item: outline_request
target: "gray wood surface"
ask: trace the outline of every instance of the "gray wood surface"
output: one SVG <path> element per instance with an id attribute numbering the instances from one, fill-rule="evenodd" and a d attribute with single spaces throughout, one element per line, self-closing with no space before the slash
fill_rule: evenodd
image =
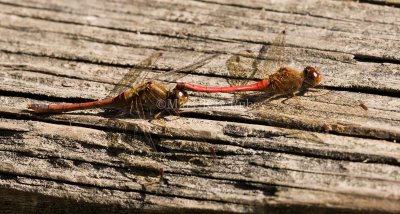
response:
<path id="1" fill-rule="evenodd" d="M 128 212 L 135 211 L 156 212 L 275 213 L 295 212 L 316 213 L 325 212 L 400 213 L 400 36 L 400 10 L 396 1 L 264 1 L 201 0 L 193 1 L 151 1 L 141 0 L 89 1 L 0 0 L 0 207 L 6 212 Z M 78 102 L 105 98 L 127 71 L 145 69 L 152 76 L 190 64 L 216 53 L 221 54 L 200 69 L 184 71 L 187 75 L 178 81 L 221 86 L 228 85 L 225 62 L 231 55 L 247 49 L 258 51 L 262 45 L 269 45 L 283 28 L 287 30 L 287 56 L 291 66 L 300 69 L 307 65 L 317 66 L 323 73 L 322 87 L 299 97 L 275 99 L 256 109 L 232 104 L 233 94 L 210 94 L 190 93 L 190 100 L 178 116 L 168 116 L 159 121 L 146 121 L 136 118 L 111 119 L 103 110 L 90 110 L 51 115 L 35 115 L 25 109 L 28 103 Z M 151 68 L 139 68 L 140 61 L 157 52 L 163 53 L 161 59 Z M 367 112 L 357 105 L 359 99 L 369 108 Z"/>

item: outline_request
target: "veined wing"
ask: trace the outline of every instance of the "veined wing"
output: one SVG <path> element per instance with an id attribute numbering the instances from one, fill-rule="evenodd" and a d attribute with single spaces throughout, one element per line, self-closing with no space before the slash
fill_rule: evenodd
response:
<path id="1" fill-rule="evenodd" d="M 262 74 L 264 79 L 268 79 L 268 77 L 272 74 L 283 64 L 287 62 L 285 58 L 286 54 L 285 53 L 285 48 L 286 32 L 284 29 L 274 40 L 270 46 L 263 45 L 259 52 L 256 60 L 254 61 L 253 66 L 259 72 Z"/>
<path id="2" fill-rule="evenodd" d="M 151 120 L 155 119 L 160 122 L 162 123 L 157 125 L 165 128 L 161 120 L 156 118 L 155 118 L 155 114 L 160 114 L 164 112 L 146 112 L 147 109 L 143 108 L 150 103 L 157 102 L 153 104 L 157 106 L 157 103 L 168 102 L 165 100 L 160 100 L 162 98 L 155 94 L 151 93 L 147 93 L 142 96 L 143 100 L 139 99 L 135 100 L 132 104 L 131 110 L 130 114 L 144 120 Z M 169 79 L 169 81 L 174 81 L 188 74 L 186 73 L 179 73 L 182 71 L 187 71 L 194 70 L 205 65 L 207 63 L 212 59 L 216 58 L 220 54 L 215 54 L 204 58 L 192 64 L 160 74 L 151 79 L 160 80 L 162 75 L 164 81 L 167 76 Z M 153 140 L 151 136 L 150 130 L 143 130 L 144 134 L 147 139 L 152 145 L 153 148 L 156 152 L 156 147 Z M 178 115 L 177 109 L 173 108 L 166 108 L 164 113 Z M 158 124 L 153 123 L 154 126 Z"/>
<path id="3" fill-rule="evenodd" d="M 211 60 L 216 58 L 221 55 L 219 54 L 212 54 L 214 55 L 207 56 L 203 58 L 198 61 L 188 65 L 169 71 L 168 72 L 157 75 L 157 76 L 161 77 L 162 75 L 164 81 L 173 82 L 175 82 L 181 78 L 189 74 L 187 71 L 193 71 L 205 65 L 211 61 Z M 178 109 L 175 109 L 171 108 L 173 109 L 168 109 L 166 113 L 174 115 L 179 115 Z"/>
<path id="4" fill-rule="evenodd" d="M 256 71 L 257 70 L 253 68 L 252 63 L 253 65 L 253 60 L 256 56 L 252 51 L 248 50 L 243 50 L 245 51 L 242 51 L 237 54 L 231 56 L 226 62 L 226 66 L 228 71 L 231 78 L 227 80 L 228 84 L 232 86 L 247 85 L 251 78 L 255 75 Z"/>
<path id="5" fill-rule="evenodd" d="M 124 76 L 116 85 L 107 97 L 113 97 L 118 95 L 126 89 L 136 85 L 140 84 L 148 73 L 148 71 L 146 71 L 146 67 L 150 67 L 158 61 L 163 54 L 159 52 L 156 52 L 137 64 L 138 69 L 132 69 L 127 73 Z M 128 112 L 130 116 L 133 116 L 138 118 L 145 119 L 145 113 L 143 107 L 138 99 L 134 99 L 135 102 L 131 104 L 130 112 L 121 111 L 119 116 L 126 116 Z M 120 123 L 117 118 L 109 118 L 106 124 L 107 127 L 113 127 L 123 129 L 127 127 L 121 127 Z M 113 133 L 110 131 L 107 136 L 107 139 L 115 143 L 119 142 L 123 142 L 120 135 L 116 133 Z M 150 135 L 148 130 L 144 129 L 143 134 L 146 140 L 151 144 L 153 149 L 155 148 L 153 140 Z"/>
<path id="6" fill-rule="evenodd" d="M 155 78 L 156 79 L 163 77 L 162 79 L 169 82 L 175 82 L 180 79 L 189 74 L 187 71 L 191 71 L 195 70 L 205 65 L 211 61 L 212 59 L 216 58 L 221 55 L 219 54 L 214 54 L 203 58 L 198 61 L 188 65 L 157 75 Z M 185 72 L 186 70 L 186 73 L 183 72 Z"/>
<path id="7" fill-rule="evenodd" d="M 148 71 L 145 70 L 145 68 L 150 67 L 156 63 L 160 58 L 163 54 L 159 52 L 156 52 L 151 55 L 147 58 L 137 64 L 138 69 L 132 69 L 124 75 L 124 77 L 118 82 L 114 88 L 109 94 L 107 98 L 116 96 L 122 92 L 126 89 L 142 82 L 142 81 L 147 75 Z"/>
<path id="8" fill-rule="evenodd" d="M 255 78 L 262 78 L 266 79 L 272 74 L 279 68 L 281 64 L 285 62 L 284 55 L 285 57 L 285 31 L 282 31 L 273 41 L 270 46 L 263 45 L 257 55 L 250 50 L 241 51 L 237 54 L 231 56 L 226 62 L 226 66 L 230 76 L 232 79 L 228 80 L 228 83 L 232 86 L 247 85 L 249 81 Z"/>

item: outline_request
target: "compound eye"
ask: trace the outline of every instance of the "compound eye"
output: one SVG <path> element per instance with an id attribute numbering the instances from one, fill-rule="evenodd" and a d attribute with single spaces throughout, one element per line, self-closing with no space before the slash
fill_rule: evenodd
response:
<path id="1" fill-rule="evenodd" d="M 315 71 L 311 71 L 310 74 L 311 75 L 313 79 L 318 79 L 319 78 L 319 74 Z"/>
<path id="2" fill-rule="evenodd" d="M 187 97 L 187 93 L 184 91 L 179 90 L 175 90 L 175 98 L 178 99 L 186 98 Z"/>
<path id="3" fill-rule="evenodd" d="M 313 70 L 312 74 L 313 76 L 313 78 L 318 85 L 319 81 L 320 83 L 322 79 L 322 77 L 319 71 L 317 70 Z"/>
<path id="4" fill-rule="evenodd" d="M 313 67 L 309 66 L 307 66 L 304 70 L 304 74 L 307 82 L 312 86 L 314 86 L 320 83 L 322 79 L 321 75 L 319 71 Z"/>

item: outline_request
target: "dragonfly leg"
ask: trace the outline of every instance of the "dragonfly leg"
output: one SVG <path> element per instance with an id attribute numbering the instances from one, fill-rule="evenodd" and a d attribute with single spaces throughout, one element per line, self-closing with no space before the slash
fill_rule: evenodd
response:
<path id="1" fill-rule="evenodd" d="M 238 93 L 234 92 L 234 103 L 238 102 L 237 101 L 237 94 Z"/>
<path id="2" fill-rule="evenodd" d="M 164 173 L 165 175 L 164 170 L 163 168 L 160 168 L 159 172 L 160 176 L 159 181 L 160 184 L 168 184 L 168 180 L 169 179 L 165 178 Z"/>
<path id="3" fill-rule="evenodd" d="M 216 162 L 217 157 L 216 152 L 214 147 L 210 146 L 208 147 L 210 154 L 211 152 L 211 154 L 213 158 L 213 163 Z"/>
<path id="4" fill-rule="evenodd" d="M 306 92 L 307 93 L 310 89 L 308 88 L 304 88 L 302 87 L 298 93 L 299 96 L 304 96 Z"/>
<path id="5" fill-rule="evenodd" d="M 285 99 L 281 101 L 281 103 L 286 104 L 286 102 L 290 99 L 294 97 L 296 97 L 294 93 L 289 93 L 291 94 L 287 94 Z"/>
<path id="6" fill-rule="evenodd" d="M 156 122 L 164 128 L 166 127 L 166 125 L 165 120 L 161 117 L 166 114 L 165 110 L 160 110 L 159 112 L 155 113 L 149 121 L 150 123 L 155 124 L 152 122 Z"/>
<path id="7" fill-rule="evenodd" d="M 313 92 L 317 92 L 321 90 L 314 88 L 313 88 L 308 88 L 308 91 Z"/>
<path id="8" fill-rule="evenodd" d="M 156 120 L 160 119 L 162 115 L 164 112 L 165 111 L 161 111 L 155 114 L 154 115 L 152 119 L 156 119 Z"/>
<path id="9" fill-rule="evenodd" d="M 275 94 L 275 95 L 269 96 L 265 98 L 262 100 L 261 100 L 250 106 L 250 111 L 256 111 L 258 110 L 266 104 L 270 102 L 275 99 L 279 98 L 279 97 L 283 95 Z"/>
<path id="10" fill-rule="evenodd" d="M 158 125 L 162 127 L 164 131 L 162 132 L 165 132 L 165 130 L 167 127 L 166 128 L 166 123 L 164 119 L 160 118 L 154 118 L 149 121 L 150 123 Z"/>
<path id="11" fill-rule="evenodd" d="M 163 110 L 163 114 L 164 113 L 168 115 L 180 116 L 179 111 L 178 113 L 178 108 L 174 107 L 175 108 L 168 108 Z"/>
<path id="12" fill-rule="evenodd" d="M 310 97 L 314 97 L 325 96 L 331 93 L 331 91 L 329 91 L 321 93 L 321 90 L 320 89 L 312 88 L 308 88 L 308 90 L 304 91 L 300 91 L 299 94 L 299 95 L 304 96 L 306 92 L 313 92 L 313 94 L 309 95 L 306 96 Z M 303 93 L 300 94 L 300 92 L 301 92 Z"/>

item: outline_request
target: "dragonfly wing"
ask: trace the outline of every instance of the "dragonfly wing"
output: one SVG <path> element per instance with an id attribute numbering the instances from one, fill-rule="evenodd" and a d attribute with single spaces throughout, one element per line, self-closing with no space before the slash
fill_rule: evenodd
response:
<path id="1" fill-rule="evenodd" d="M 285 46 L 286 34 L 285 30 L 278 34 L 278 35 L 274 40 L 270 46 L 263 45 L 259 52 L 257 57 L 253 65 L 261 74 L 263 79 L 268 79 L 268 77 L 272 74 L 283 64 L 287 62 L 285 58 Z"/>
<path id="2" fill-rule="evenodd" d="M 126 89 L 132 86 L 142 82 L 146 77 L 148 73 L 145 68 L 147 67 L 151 67 L 153 65 L 159 60 L 162 55 L 162 53 L 158 52 L 153 54 L 139 63 L 140 64 L 137 64 L 138 69 L 132 69 L 124 75 L 124 77 L 118 82 L 114 88 L 109 94 L 107 98 L 116 96 L 122 92 Z"/>
<path id="3" fill-rule="evenodd" d="M 148 120 L 144 107 L 143 108 L 144 104 L 141 100 L 142 99 L 135 99 L 132 103 L 131 112 L 132 116 L 136 116 L 139 118 L 143 120 Z M 155 144 L 153 139 L 152 138 L 149 127 L 143 126 L 143 128 L 142 130 L 145 137 L 151 145 L 155 152 L 157 152 Z"/>
<path id="4" fill-rule="evenodd" d="M 246 51 L 241 51 L 239 54 L 233 55 L 226 61 L 226 67 L 228 71 L 231 78 L 227 80 L 228 84 L 231 86 L 235 86 L 248 85 L 249 83 L 253 78 L 257 72 L 257 71 L 254 67 L 254 58 L 257 56 L 250 50 L 244 50 Z M 235 95 L 235 101 L 237 97 L 237 96 L 242 97 L 247 93 L 243 92 L 236 92 Z"/>
<path id="5" fill-rule="evenodd" d="M 247 85 L 250 80 L 258 78 L 262 79 L 266 79 L 280 67 L 280 65 L 286 62 L 285 58 L 285 31 L 282 31 L 273 41 L 270 46 L 263 45 L 259 51 L 257 55 L 253 53 L 249 50 L 242 51 L 238 54 L 232 56 L 227 60 L 226 65 L 230 75 L 233 79 L 227 81 L 232 86 Z M 245 57 L 250 57 L 254 59 L 250 61 Z M 238 80 L 243 79 L 245 80 Z"/>
<path id="6" fill-rule="evenodd" d="M 149 97 L 143 97 L 143 99 L 133 99 L 133 100 L 129 109 L 129 114 L 133 117 L 139 118 L 145 120 L 153 119 L 154 115 L 158 114 L 160 112 L 147 112 L 148 109 L 145 109 L 148 105 L 151 100 L 156 100 L 155 95 L 151 94 L 146 95 Z M 125 75 L 110 94 L 109 96 L 113 96 L 114 94 L 118 94 L 122 91 L 127 87 L 131 87 L 133 85 L 137 85 L 143 81 L 147 76 L 148 72 L 144 69 L 133 69 Z M 181 73 L 181 71 L 187 71 L 194 70 L 208 63 L 212 59 L 216 58 L 220 54 L 216 54 L 207 57 L 193 64 L 164 73 L 152 78 L 153 79 L 157 79 L 161 77 L 171 77 L 176 80 L 188 74 L 186 73 Z M 157 60 L 161 57 L 161 53 L 155 53 L 138 64 L 138 67 L 149 67 L 155 64 Z M 143 132 L 148 141 L 152 144 L 152 146 L 156 151 L 156 148 L 148 127 L 144 127 Z M 171 109 L 168 113 L 178 114 L 177 110 Z"/>
<path id="7" fill-rule="evenodd" d="M 248 50 L 244 50 L 246 51 L 242 51 L 238 54 L 232 55 L 226 62 L 226 66 L 228 71 L 231 78 L 226 81 L 232 86 L 247 85 L 252 76 L 254 76 L 255 71 L 252 68 L 252 62 L 251 58 L 255 58 L 255 54 L 252 51 Z"/>
<path id="8" fill-rule="evenodd" d="M 180 79 L 189 74 L 190 73 L 183 73 L 189 71 L 193 71 L 205 65 L 211 61 L 212 59 L 216 58 L 221 55 L 219 54 L 213 54 L 215 55 L 208 56 L 194 63 L 169 71 L 168 72 L 157 75 L 155 78 L 156 79 L 163 77 L 164 80 L 170 82 L 175 82 Z"/>

